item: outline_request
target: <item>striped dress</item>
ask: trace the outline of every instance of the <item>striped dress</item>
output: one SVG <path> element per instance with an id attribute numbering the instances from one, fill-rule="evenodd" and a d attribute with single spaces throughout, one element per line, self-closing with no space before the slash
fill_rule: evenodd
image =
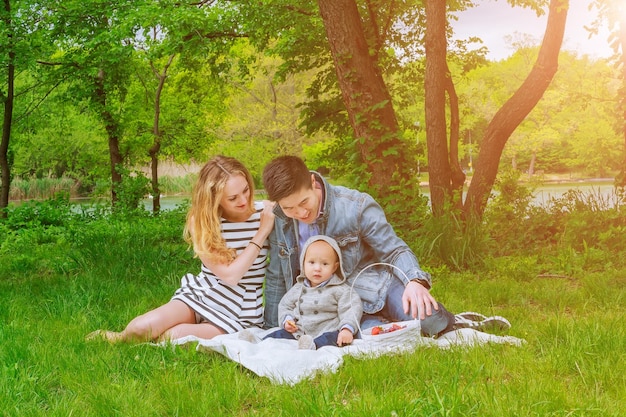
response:
<path id="1" fill-rule="evenodd" d="M 231 286 L 222 282 L 203 264 L 199 275 L 187 274 L 181 279 L 181 286 L 171 298 L 182 301 L 195 311 L 198 322 L 209 322 L 227 333 L 233 333 L 249 327 L 263 325 L 263 286 L 268 254 L 268 246 L 267 241 L 262 244 L 262 249 L 253 264 L 236 286 Z M 235 248 L 238 254 L 244 250 L 255 235 L 260 225 L 260 214 L 263 209 L 263 202 L 255 202 L 255 211 L 247 221 L 236 223 L 221 219 L 221 230 L 228 247 Z"/>

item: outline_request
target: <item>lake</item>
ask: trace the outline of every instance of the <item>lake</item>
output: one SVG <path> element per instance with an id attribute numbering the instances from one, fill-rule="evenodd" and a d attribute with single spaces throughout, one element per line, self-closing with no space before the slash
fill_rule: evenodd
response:
<path id="1" fill-rule="evenodd" d="M 552 198 L 559 198 L 569 190 L 574 189 L 579 190 L 586 194 L 592 194 L 595 196 L 601 196 L 608 201 L 613 201 L 613 205 L 617 199 L 613 183 L 613 179 L 598 179 L 598 180 L 574 182 L 568 183 L 555 183 L 545 184 L 536 188 L 534 192 L 534 200 L 537 204 L 541 205 L 547 202 Z M 171 210 L 186 200 L 190 200 L 190 196 L 187 195 L 183 196 L 161 196 L 161 210 Z M 143 203 L 147 210 L 152 210 L 152 199 L 144 199 Z M 425 195 L 429 195 L 428 187 L 422 187 L 422 191 Z"/>

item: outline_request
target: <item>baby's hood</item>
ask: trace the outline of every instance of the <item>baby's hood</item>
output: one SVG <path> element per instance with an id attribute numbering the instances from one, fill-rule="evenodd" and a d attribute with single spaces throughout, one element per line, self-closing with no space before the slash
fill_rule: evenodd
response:
<path id="1" fill-rule="evenodd" d="M 334 238 L 324 235 L 314 235 L 309 238 L 305 243 L 301 252 L 300 257 L 300 269 L 304 275 L 304 258 L 307 250 L 310 245 L 314 242 L 322 240 L 328 243 L 333 249 L 336 253 L 339 261 L 339 268 L 335 273 L 340 279 L 344 283 L 346 275 L 343 269 L 343 262 L 340 249 L 338 244 Z"/>

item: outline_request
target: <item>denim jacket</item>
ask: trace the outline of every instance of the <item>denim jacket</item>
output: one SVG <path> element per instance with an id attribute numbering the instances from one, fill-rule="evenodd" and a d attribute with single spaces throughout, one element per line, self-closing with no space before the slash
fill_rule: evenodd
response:
<path id="1" fill-rule="evenodd" d="M 395 275 L 406 285 L 411 279 L 418 279 L 431 286 L 431 278 L 429 274 L 421 270 L 417 258 L 404 241 L 398 237 L 389 223 L 380 205 L 368 194 L 340 186 L 330 185 L 318 172 L 313 172 L 318 183 L 322 184 L 325 198 L 320 216 L 317 220 L 320 234 L 330 236 L 336 240 L 341 250 L 343 267 L 349 284 L 362 298 L 364 312 L 371 314 L 378 312 L 383 308 L 391 278 Z M 278 327 L 278 305 L 283 295 L 292 287 L 299 273 L 298 222 L 286 216 L 278 204 L 274 207 L 275 219 L 275 226 L 269 237 L 270 249 L 270 264 L 266 271 L 265 294 L 265 327 Z M 382 263 L 394 265 L 372 265 L 376 263 Z"/>

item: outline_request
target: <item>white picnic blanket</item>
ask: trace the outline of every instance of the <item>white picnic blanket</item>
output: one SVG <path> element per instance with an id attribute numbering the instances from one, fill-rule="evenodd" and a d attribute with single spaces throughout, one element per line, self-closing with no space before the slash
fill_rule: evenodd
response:
<path id="1" fill-rule="evenodd" d="M 343 356 L 348 355 L 363 359 L 414 351 L 418 347 L 434 346 L 445 349 L 454 346 L 474 346 L 489 343 L 511 344 L 518 346 L 524 343 L 523 339 L 510 336 L 498 336 L 470 329 L 461 329 L 447 333 L 437 339 L 420 336 L 419 326 L 383 335 L 368 337 L 364 339 L 355 339 L 352 345 L 339 348 L 328 346 L 315 350 L 298 350 L 296 340 L 276 339 L 267 339 L 257 343 L 240 340 L 238 333 L 222 335 L 208 340 L 190 336 L 162 343 L 162 346 L 197 343 L 196 349 L 201 352 L 215 351 L 242 365 L 258 375 L 269 378 L 273 383 L 293 385 L 305 379 L 313 378 L 317 372 L 336 372 L 343 362 Z M 248 329 L 260 338 L 276 330 L 276 328 L 271 330 Z"/>

